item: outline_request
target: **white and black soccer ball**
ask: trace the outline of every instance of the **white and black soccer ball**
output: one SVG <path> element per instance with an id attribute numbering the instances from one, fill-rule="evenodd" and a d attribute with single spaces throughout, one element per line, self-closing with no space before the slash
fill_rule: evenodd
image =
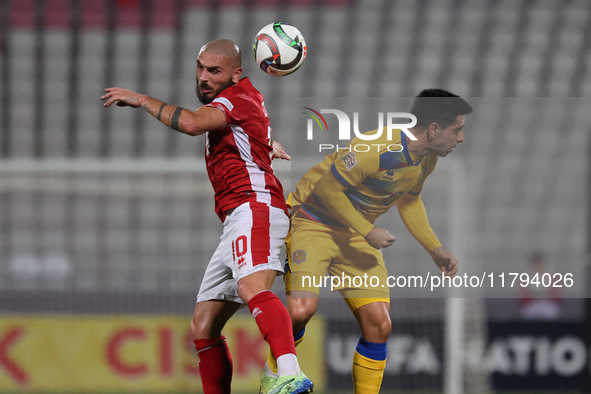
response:
<path id="1" fill-rule="evenodd" d="M 300 31 L 295 27 L 285 22 L 277 22 L 264 26 L 256 36 L 253 47 L 253 51 L 256 63 L 263 71 L 271 75 L 278 76 L 283 76 L 294 72 L 301 66 L 306 57 L 307 49 L 304 38 Z"/>

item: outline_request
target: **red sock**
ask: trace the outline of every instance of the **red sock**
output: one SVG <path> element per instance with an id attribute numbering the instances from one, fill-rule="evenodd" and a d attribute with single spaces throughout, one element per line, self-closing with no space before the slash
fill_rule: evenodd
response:
<path id="1" fill-rule="evenodd" d="M 275 358 L 289 353 L 296 354 L 290 316 L 285 307 L 277 296 L 271 291 L 262 291 L 254 296 L 248 303 L 249 310 L 255 319 L 260 331 L 264 338 L 268 343 Z"/>
<path id="2" fill-rule="evenodd" d="M 232 366 L 232 359 L 224 336 L 214 339 L 198 339 L 194 341 L 195 347 L 199 356 L 199 368 L 204 394 L 231 394 Z"/>

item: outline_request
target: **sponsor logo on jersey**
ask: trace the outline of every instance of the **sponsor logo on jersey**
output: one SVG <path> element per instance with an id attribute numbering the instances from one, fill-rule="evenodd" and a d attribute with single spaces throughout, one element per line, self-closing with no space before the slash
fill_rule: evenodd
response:
<path id="1" fill-rule="evenodd" d="M 296 264 L 300 264 L 306 261 L 307 255 L 305 250 L 297 250 L 292 253 L 292 262 Z"/>
<path id="2" fill-rule="evenodd" d="M 218 97 L 213 100 L 212 103 L 218 103 L 222 104 L 230 111 L 234 108 L 233 104 L 226 98 L 222 97 Z"/>
<path id="3" fill-rule="evenodd" d="M 355 152 L 350 152 L 350 153 L 344 156 L 341 160 L 345 165 L 348 171 L 349 171 L 358 164 L 358 159 L 357 161 Z"/>

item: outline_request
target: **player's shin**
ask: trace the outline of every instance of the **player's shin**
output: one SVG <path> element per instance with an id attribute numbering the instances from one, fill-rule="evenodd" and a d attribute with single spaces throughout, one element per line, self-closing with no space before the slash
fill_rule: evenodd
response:
<path id="1" fill-rule="evenodd" d="M 267 364 L 273 373 L 277 374 L 278 373 L 278 369 L 276 360 L 271 350 L 269 350 L 267 360 Z M 300 333 L 296 334 L 294 334 L 294 342 L 296 348 L 303 340 L 305 333 L 305 327 Z"/>
<path id="2" fill-rule="evenodd" d="M 204 394 L 231 394 L 232 366 L 232 359 L 224 336 L 214 339 L 198 339 L 194 341 L 195 347 L 199 356 L 199 370 L 203 387 Z"/>
<path id="3" fill-rule="evenodd" d="M 277 364 L 277 368 L 279 375 L 300 375 L 301 371 L 297 360 L 293 336 L 291 328 L 291 320 L 286 308 L 277 296 L 272 291 L 262 291 L 253 297 L 248 304 L 249 309 L 255 320 L 263 337 L 268 343 L 272 353 L 276 356 Z"/>
<path id="4" fill-rule="evenodd" d="M 369 342 L 360 337 L 353 359 L 353 364 L 352 373 L 355 390 L 355 394 L 375 394 L 379 393 L 386 363 L 387 347 L 387 343 L 375 343 Z"/>

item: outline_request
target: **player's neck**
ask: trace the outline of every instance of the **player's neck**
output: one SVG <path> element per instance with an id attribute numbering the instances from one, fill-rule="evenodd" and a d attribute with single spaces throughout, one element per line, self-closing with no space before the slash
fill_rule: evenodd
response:
<path id="1" fill-rule="evenodd" d="M 428 147 L 428 142 L 425 137 L 425 133 L 415 133 L 413 129 L 409 129 L 418 140 L 412 140 L 407 136 L 405 136 L 406 140 L 406 145 L 410 154 L 415 157 L 424 157 L 430 153 Z"/>

